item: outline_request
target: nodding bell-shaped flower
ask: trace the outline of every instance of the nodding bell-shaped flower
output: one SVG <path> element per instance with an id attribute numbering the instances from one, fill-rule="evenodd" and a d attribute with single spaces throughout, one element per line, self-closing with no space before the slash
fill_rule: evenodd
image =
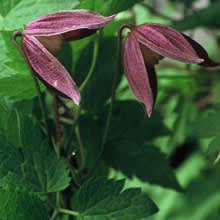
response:
<path id="1" fill-rule="evenodd" d="M 197 64 L 212 67 L 219 66 L 219 64 L 211 60 L 203 47 L 187 36 L 166 25 L 151 23 L 146 23 L 139 26 L 131 28 L 131 32 L 129 32 L 124 42 L 123 55 L 123 63 L 127 79 L 131 90 L 138 100 L 144 103 L 148 116 L 150 117 L 155 101 L 157 93 L 157 80 L 155 72 L 154 65 L 158 63 L 158 61 L 164 57 L 166 57 L 189 64 Z"/>
<path id="2" fill-rule="evenodd" d="M 72 10 L 70 11 L 64 11 L 48 14 L 40 17 L 27 24 L 23 32 L 22 46 L 25 54 L 31 66 L 37 74 L 40 80 L 44 82 L 47 87 L 57 91 L 61 94 L 70 98 L 78 105 L 80 102 L 80 93 L 75 83 L 63 65 L 55 58 L 61 49 L 62 43 L 66 41 L 77 40 L 88 36 L 96 32 L 97 29 L 101 28 L 112 20 L 115 16 L 104 17 L 96 13 L 86 10 Z"/>

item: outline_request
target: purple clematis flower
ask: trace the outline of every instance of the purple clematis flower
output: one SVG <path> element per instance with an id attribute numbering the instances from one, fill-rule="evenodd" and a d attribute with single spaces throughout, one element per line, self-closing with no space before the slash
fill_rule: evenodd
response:
<path id="1" fill-rule="evenodd" d="M 115 16 L 104 17 L 96 13 L 86 10 L 74 10 L 70 11 L 64 11 L 48 14 L 40 17 L 27 24 L 23 32 L 22 46 L 26 56 L 31 66 L 37 74 L 37 75 L 46 85 L 48 87 L 56 90 L 60 93 L 72 99 L 76 104 L 80 104 L 80 93 L 75 83 L 65 68 L 55 57 L 59 52 L 62 46 L 62 43 L 66 41 L 77 40 L 88 36 L 96 32 L 97 29 L 101 28 L 112 20 Z"/>
<path id="2" fill-rule="evenodd" d="M 158 61 L 164 57 L 166 57 L 186 63 L 214 67 L 219 65 L 219 64 L 211 60 L 203 47 L 187 36 L 166 25 L 151 23 L 146 23 L 139 26 L 132 28 L 131 32 L 128 34 L 124 43 L 123 54 L 123 63 L 126 75 L 130 88 L 137 99 L 144 103 L 148 116 L 150 117 L 155 101 L 157 93 L 157 80 L 155 72 L 154 65 L 158 63 Z"/>

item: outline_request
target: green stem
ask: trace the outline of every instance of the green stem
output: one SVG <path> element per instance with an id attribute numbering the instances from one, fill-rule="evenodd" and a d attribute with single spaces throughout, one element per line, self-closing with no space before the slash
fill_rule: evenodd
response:
<path id="1" fill-rule="evenodd" d="M 101 157 L 103 153 L 107 137 L 111 119 L 112 115 L 113 105 L 115 98 L 115 94 L 116 90 L 117 82 L 119 71 L 120 60 L 121 52 L 121 47 L 122 31 L 126 28 L 130 29 L 130 30 L 134 28 L 134 25 L 132 24 L 125 24 L 121 26 L 118 32 L 117 44 L 116 59 L 115 72 L 113 76 L 112 90 L 111 93 L 111 100 L 108 111 L 107 116 L 106 122 L 103 135 L 101 142 L 100 148 L 100 152 L 97 158 L 93 168 L 91 169 L 91 173 L 93 172 Z"/>
<path id="2" fill-rule="evenodd" d="M 88 82 L 94 71 L 94 70 L 96 63 L 98 55 L 98 51 L 99 41 L 100 32 L 98 31 L 94 42 L 93 57 L 91 65 L 88 73 L 86 77 L 81 85 L 79 89 L 80 91 L 81 93 Z"/>
<path id="3" fill-rule="evenodd" d="M 79 216 L 81 214 L 78 212 L 66 209 L 59 209 L 59 212 L 62 213 L 69 215 L 75 216 Z"/>
<path id="4" fill-rule="evenodd" d="M 80 114 L 81 110 L 81 106 L 79 106 L 75 114 L 75 118 L 74 119 L 71 127 L 70 134 L 67 138 L 67 140 L 65 144 L 64 145 L 64 151 L 67 152 L 68 150 L 68 148 L 71 142 L 72 138 L 75 128 L 76 125 L 78 121 Z"/>
<path id="5" fill-rule="evenodd" d="M 38 98 L 41 111 L 42 119 L 44 124 L 46 128 L 47 135 L 49 136 L 49 131 L 48 126 L 46 120 L 46 112 L 44 107 L 43 100 L 41 94 L 40 87 L 37 80 L 35 71 L 32 68 L 26 56 L 23 51 L 23 50 L 18 44 L 16 40 L 16 39 L 19 35 L 21 37 L 23 36 L 23 32 L 21 31 L 17 31 L 13 33 L 12 38 L 11 40 L 15 47 L 21 55 L 26 63 L 30 71 L 31 75 L 32 78 L 38 95 Z"/>
<path id="6" fill-rule="evenodd" d="M 98 50 L 99 40 L 100 32 L 98 31 L 94 42 L 93 57 L 91 65 L 88 73 L 86 78 L 84 80 L 79 89 L 80 91 L 81 94 L 83 90 L 88 82 L 94 71 L 95 66 L 97 61 L 98 54 Z M 81 110 L 81 106 L 78 107 L 80 108 L 78 108 L 72 125 L 69 137 L 68 136 L 67 141 L 64 147 L 65 152 L 67 150 L 70 143 L 75 129 L 75 124 L 76 126 Z"/>
<path id="7" fill-rule="evenodd" d="M 79 125 L 76 125 L 75 130 L 76 137 L 79 145 L 81 159 L 81 163 L 79 169 L 80 171 L 84 169 L 86 162 L 85 152 L 83 144 L 81 138 L 79 129 Z"/>
<path id="8" fill-rule="evenodd" d="M 62 135 L 60 123 L 59 119 L 59 115 L 57 101 L 57 96 L 54 92 L 53 94 L 53 107 L 54 115 L 55 123 L 56 131 L 57 141 L 57 145 L 56 143 L 57 147 L 55 148 L 57 148 L 56 153 L 57 151 L 57 158 L 61 157 L 60 156 L 60 144 Z"/>

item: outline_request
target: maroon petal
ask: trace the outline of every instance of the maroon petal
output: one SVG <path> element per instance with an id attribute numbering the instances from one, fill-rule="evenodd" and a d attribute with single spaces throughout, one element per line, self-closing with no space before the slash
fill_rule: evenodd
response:
<path id="1" fill-rule="evenodd" d="M 148 116 L 150 117 L 155 100 L 156 96 L 156 76 L 153 67 L 149 68 L 150 72 L 152 75 L 152 79 L 150 82 L 149 76 L 148 69 L 146 69 L 144 61 L 139 44 L 135 36 L 131 31 L 127 36 L 124 44 L 123 55 L 123 62 L 126 75 L 128 82 L 133 93 L 137 98 L 139 100 L 145 104 L 145 106 Z"/>
<path id="2" fill-rule="evenodd" d="M 182 34 L 187 41 L 189 42 L 200 58 L 204 59 L 205 60 L 201 63 L 199 63 L 199 65 L 209 67 L 216 67 L 220 65 L 220 63 L 218 63 L 212 60 L 208 57 L 208 54 L 204 48 L 198 43 L 186 35 L 184 34 Z"/>
<path id="3" fill-rule="evenodd" d="M 34 70 L 39 76 L 42 80 L 49 84 L 49 85 L 70 98 L 78 105 L 79 105 L 80 101 L 80 94 L 76 85 L 69 74 L 63 66 L 40 42 L 33 36 L 24 35 L 22 43 L 24 51 L 27 57 L 30 64 Z"/>
<path id="4" fill-rule="evenodd" d="M 90 35 L 95 30 L 102 27 L 111 21 L 115 16 L 104 17 L 94 12 L 86 10 L 72 10 L 70 11 L 65 11 L 57 12 L 45 15 L 38 18 L 32 21 L 26 25 L 24 32 L 25 35 L 44 36 L 51 36 L 60 34 L 69 33 L 64 35 L 64 38 L 67 38 L 67 40 L 74 39 L 79 39 L 86 36 Z"/>
<path id="5" fill-rule="evenodd" d="M 163 56 L 180 61 L 187 63 L 200 63 L 204 61 L 203 59 L 198 56 L 196 52 L 188 41 L 184 38 L 182 34 L 174 29 L 165 25 L 159 24 L 147 23 L 136 27 L 133 31 L 139 42 L 150 48 L 152 50 Z"/>

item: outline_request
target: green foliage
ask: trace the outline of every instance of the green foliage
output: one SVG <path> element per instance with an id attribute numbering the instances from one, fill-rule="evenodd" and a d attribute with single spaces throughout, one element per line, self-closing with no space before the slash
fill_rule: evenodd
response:
<path id="1" fill-rule="evenodd" d="M 18 134 L 16 136 L 18 141 L 20 137 L 21 149 L 18 148 L 20 144 L 16 146 L 10 145 L 2 136 L 0 144 L 2 152 L 1 155 L 1 176 L 0 185 L 14 185 L 15 178 L 19 178 L 18 184 L 19 188 L 24 186 L 31 190 L 33 190 L 36 192 L 54 192 L 62 190 L 66 188 L 69 184 L 70 180 L 69 176 L 69 172 L 65 163 L 64 159 L 57 159 L 56 155 L 50 148 L 48 144 L 48 140 L 43 140 L 41 133 L 37 125 L 34 125 L 32 121 L 23 115 L 19 114 L 16 120 L 10 123 L 13 124 L 18 123 L 17 130 Z M 5 156 L 5 151 L 7 153 Z"/>
<path id="2" fill-rule="evenodd" d="M 132 0 L 128 1 L 124 0 L 116 1 L 118 0 L 99 0 L 95 1 L 85 0 L 80 0 L 80 3 L 77 8 L 80 8 L 92 10 L 102 14 L 106 16 L 119 13 L 119 12 L 124 11 L 130 9 L 137 3 L 141 2 L 141 0 Z"/>
<path id="3" fill-rule="evenodd" d="M 218 61 L 219 54 L 219 15 L 220 5 L 218 0 L 210 0 L 209 6 L 199 9 L 201 1 L 177 0 L 157 1 L 121 0 L 0 0 L 0 180 L 0 220 L 33 220 L 37 219 L 64 220 L 74 219 L 83 220 L 186 220 L 219 220 L 220 188 L 219 181 L 220 169 L 219 165 L 220 151 L 219 74 L 218 68 L 213 70 L 163 59 L 156 68 L 158 81 L 158 93 L 152 116 L 148 118 L 143 105 L 136 100 L 130 89 L 122 67 L 122 56 L 119 63 L 119 74 L 111 118 L 104 145 L 102 146 L 111 98 L 112 80 L 116 64 L 117 32 L 120 26 L 126 23 L 136 23 L 137 25 L 148 22 L 170 24 L 180 30 L 194 29 L 188 34 L 192 37 L 200 37 L 210 56 Z M 42 15 L 56 11 L 74 9 L 87 9 L 105 16 L 115 14 L 116 18 L 97 33 L 79 40 L 64 43 L 62 50 L 58 58 L 69 72 L 79 88 L 87 76 L 94 58 L 94 42 L 99 36 L 97 60 L 91 77 L 82 91 L 80 108 L 61 96 L 57 100 L 58 110 L 62 139 L 58 138 L 58 123 L 54 117 L 55 107 L 53 98 L 43 85 L 41 89 L 43 104 L 45 110 L 46 124 L 42 116 L 42 110 L 28 69 L 22 57 L 11 42 L 12 33 L 19 29 L 23 30 L 25 25 L 32 20 Z M 197 32 L 197 27 L 206 27 L 205 34 Z M 123 30 L 122 45 L 122 53 L 124 40 L 128 32 Z M 21 44 L 21 36 L 16 39 Z"/>
<path id="4" fill-rule="evenodd" d="M 7 4 L 3 3 L 6 7 L 6 9 L 2 9 L 1 14 L 2 11 L 3 19 L 3 30 L 10 30 L 23 29 L 23 28 L 27 23 L 36 18 L 45 14 L 51 13 L 60 10 L 70 10 L 76 6 L 77 6 L 78 2 L 78 0 L 59 0 L 55 1 L 45 0 L 36 0 L 38 1 L 32 0 L 28 1 L 24 0 L 19 0 L 21 1 L 8 1 L 8 3 Z M 28 7 L 31 10 L 27 10 Z M 12 4 L 9 3 L 12 2 Z"/>
<path id="5" fill-rule="evenodd" d="M 37 196 L 32 193 L 28 192 L 24 190 L 20 190 L 16 188 L 11 188 L 9 187 L 5 189 L 0 189 L 0 216 L 2 220 L 31 220 L 29 219 L 36 220 L 40 220 L 38 219 L 46 220 L 49 218 L 48 217 L 45 205 L 42 202 Z"/>
<path id="6" fill-rule="evenodd" d="M 88 219 L 95 220 L 108 219 L 121 220 L 130 219 L 128 220 L 137 219 L 144 219 L 149 216 L 157 212 L 157 208 L 155 204 L 145 195 L 141 193 L 140 189 L 136 188 L 132 188 L 122 191 L 124 180 L 116 181 L 112 180 L 107 180 L 104 178 L 99 178 L 97 179 L 91 179 L 84 183 L 80 189 L 73 198 L 72 205 L 77 212 L 79 212 L 79 216 L 76 218 L 81 220 Z"/>
<path id="7" fill-rule="evenodd" d="M 164 154 L 159 151 L 156 147 L 152 146 L 151 140 L 162 135 L 168 134 L 168 131 L 162 122 L 162 118 L 159 113 L 155 112 L 153 113 L 152 118 L 148 119 L 144 116 L 146 115 L 140 104 L 135 101 L 122 101 L 115 104 L 114 112 L 108 141 L 107 141 L 105 149 L 105 158 L 112 167 L 121 171 L 130 178 L 134 175 L 140 178 L 141 180 L 167 187 L 173 188 L 180 191 L 181 189 L 167 160 Z M 113 132 L 117 129 L 117 133 Z M 121 123 L 122 120 L 125 123 Z M 131 116 L 135 115 L 135 117 Z"/>
<path id="8" fill-rule="evenodd" d="M 215 27 L 220 25 L 219 18 L 220 2 L 217 2 L 210 5 L 210 6 L 204 9 L 199 10 L 188 16 L 187 16 L 182 20 L 175 22 L 174 21 L 173 27 L 181 31 L 187 30 L 188 29 L 192 29 L 198 27 Z"/>

